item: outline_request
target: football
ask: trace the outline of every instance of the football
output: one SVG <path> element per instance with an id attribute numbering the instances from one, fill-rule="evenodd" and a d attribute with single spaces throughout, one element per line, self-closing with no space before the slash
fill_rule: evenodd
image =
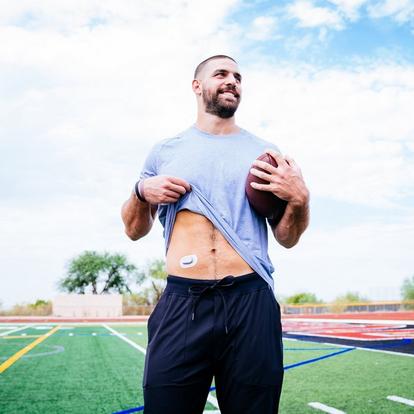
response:
<path id="1" fill-rule="evenodd" d="M 268 184 L 268 182 L 252 174 L 249 169 L 249 173 L 246 180 L 246 193 L 249 203 L 256 211 L 256 212 L 272 221 L 272 224 L 277 224 L 283 216 L 287 203 L 287 201 L 281 199 L 271 192 L 254 189 L 250 184 L 252 182 L 256 182 L 262 184 Z M 257 159 L 268 163 L 277 168 L 278 167 L 277 163 L 273 157 L 266 153 L 259 156 Z M 263 171 L 261 168 L 252 165 L 253 168 Z"/>

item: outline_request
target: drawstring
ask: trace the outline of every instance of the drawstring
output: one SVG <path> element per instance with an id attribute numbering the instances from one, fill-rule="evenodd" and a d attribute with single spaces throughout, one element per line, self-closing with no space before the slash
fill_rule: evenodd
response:
<path id="1" fill-rule="evenodd" d="M 195 314 L 196 306 L 200 300 L 202 296 L 210 291 L 216 290 L 220 295 L 222 299 L 224 311 L 224 319 L 225 331 L 228 335 L 227 318 L 227 308 L 225 299 L 223 294 L 220 289 L 220 287 L 226 287 L 230 286 L 234 284 L 234 276 L 227 276 L 221 279 L 220 279 L 211 285 L 204 287 L 197 285 L 190 286 L 188 290 L 193 298 L 192 303 L 192 315 L 191 319 L 194 320 L 195 318 Z M 199 293 L 198 295 L 194 295 L 194 293 Z"/>

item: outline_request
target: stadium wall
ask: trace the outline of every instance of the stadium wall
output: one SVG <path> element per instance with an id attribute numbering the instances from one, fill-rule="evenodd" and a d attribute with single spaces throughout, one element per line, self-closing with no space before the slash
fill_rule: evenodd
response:
<path id="1" fill-rule="evenodd" d="M 91 294 L 63 294 L 55 297 L 53 301 L 53 309 L 52 307 L 53 316 L 62 317 L 78 317 L 82 318 L 87 317 L 117 317 L 122 316 L 122 294 L 116 294 L 95 295 Z"/>

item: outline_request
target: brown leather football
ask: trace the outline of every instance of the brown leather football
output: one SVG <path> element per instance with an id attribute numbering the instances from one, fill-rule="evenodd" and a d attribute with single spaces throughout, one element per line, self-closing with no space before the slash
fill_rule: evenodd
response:
<path id="1" fill-rule="evenodd" d="M 268 182 L 250 173 L 250 170 L 246 181 L 246 194 L 250 204 L 259 214 L 270 219 L 273 224 L 277 224 L 283 215 L 287 204 L 287 201 L 281 199 L 271 192 L 254 189 L 250 184 L 252 182 L 256 182 L 262 184 L 268 184 Z M 273 157 L 266 153 L 259 156 L 257 159 L 268 163 L 277 168 L 278 167 L 277 163 Z M 263 171 L 261 168 L 252 165 L 253 168 Z"/>

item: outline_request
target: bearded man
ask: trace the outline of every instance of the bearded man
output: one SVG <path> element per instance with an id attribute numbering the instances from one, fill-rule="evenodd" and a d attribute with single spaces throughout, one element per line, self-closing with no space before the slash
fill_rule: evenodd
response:
<path id="1" fill-rule="evenodd" d="M 277 414 L 283 379 L 283 352 L 280 307 L 274 295 L 273 266 L 268 255 L 267 222 L 278 243 L 287 248 L 294 246 L 309 223 L 309 193 L 299 168 L 293 159 L 283 156 L 275 145 L 257 137 L 236 125 L 234 116 L 242 96 L 242 78 L 236 61 L 229 56 L 215 55 L 201 62 L 196 69 L 192 86 L 197 101 L 198 115 L 194 125 L 173 137 L 157 143 L 148 154 L 138 182 L 121 210 L 126 233 L 133 241 L 142 238 L 150 231 L 157 213 L 164 228 L 167 274 L 166 288 L 148 321 L 148 341 L 143 380 L 145 414 L 202 414 L 214 376 L 219 408 L 222 414 L 250 413 Z M 285 213 L 278 223 L 267 220 L 252 209 L 245 195 L 245 181 L 249 171 L 269 184 L 251 184 L 258 190 L 269 191 L 288 202 Z M 253 161 L 265 151 L 277 161 L 278 167 L 256 160 L 254 165 L 264 170 L 250 169 Z"/>

